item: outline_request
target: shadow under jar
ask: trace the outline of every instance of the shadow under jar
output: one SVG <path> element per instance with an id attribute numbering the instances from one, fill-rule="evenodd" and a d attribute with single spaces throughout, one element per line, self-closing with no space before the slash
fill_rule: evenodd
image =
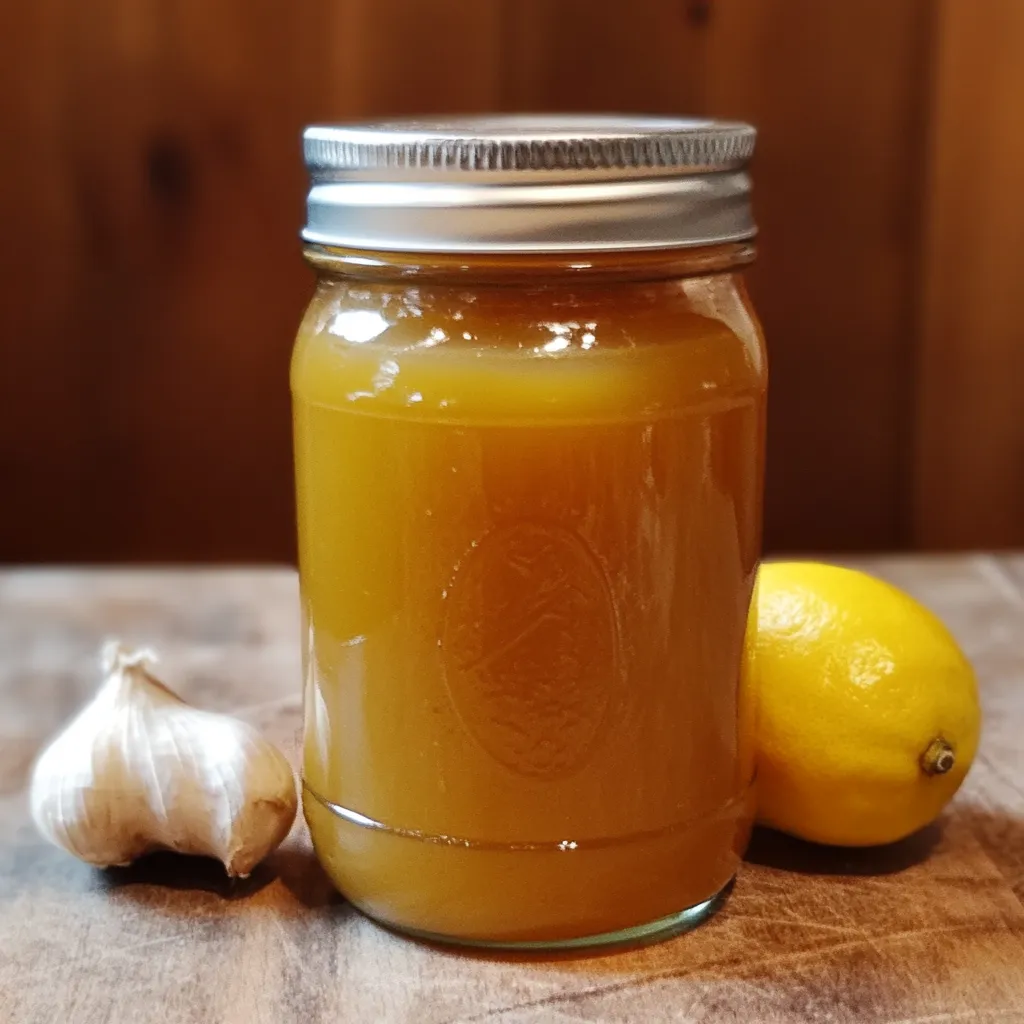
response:
<path id="1" fill-rule="evenodd" d="M 732 123 L 631 118 L 567 117 L 312 127 L 304 146 L 313 184 L 304 239 L 319 282 L 298 336 L 292 367 L 305 665 L 304 807 L 318 858 L 343 894 L 372 917 L 402 931 L 443 941 L 513 948 L 576 948 L 660 937 L 690 927 L 713 910 L 737 868 L 752 821 L 752 706 L 743 681 L 743 641 L 760 549 L 766 371 L 762 336 L 740 273 L 752 257 L 747 163 L 753 146 L 753 129 Z"/>

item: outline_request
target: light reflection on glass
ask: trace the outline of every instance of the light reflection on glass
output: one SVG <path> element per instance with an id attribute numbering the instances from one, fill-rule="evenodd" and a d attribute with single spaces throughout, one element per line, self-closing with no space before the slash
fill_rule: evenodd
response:
<path id="1" fill-rule="evenodd" d="M 398 308 L 397 315 L 400 319 L 408 317 L 418 318 L 422 316 L 421 297 L 419 290 L 411 286 L 407 291 L 396 296 Z"/>
<path id="2" fill-rule="evenodd" d="M 381 267 L 386 266 L 384 262 L 378 259 L 353 255 L 349 255 L 345 257 L 345 262 L 355 265 L 371 267 Z"/>
<path id="3" fill-rule="evenodd" d="M 561 351 L 569 347 L 570 341 L 568 337 L 558 337 L 546 343 L 541 347 L 544 352 L 553 353 Z"/>
<path id="4" fill-rule="evenodd" d="M 437 342 L 447 340 L 447 336 L 444 330 L 435 326 L 429 331 L 429 336 L 432 341 Z"/>
<path id="5" fill-rule="evenodd" d="M 679 285 L 696 313 L 721 322 L 746 343 L 747 356 L 753 368 L 759 373 L 763 372 L 763 349 L 759 342 L 760 330 L 752 317 L 748 306 L 737 289 L 732 275 L 711 275 L 707 277 L 680 280 Z"/>
<path id="6" fill-rule="evenodd" d="M 388 328 L 389 324 L 378 311 L 352 309 L 339 312 L 333 317 L 328 328 L 329 333 L 353 344 L 365 343 L 376 338 Z"/>
<path id="7" fill-rule="evenodd" d="M 560 336 L 567 336 L 574 330 L 578 330 L 580 325 L 576 322 L 571 321 L 565 322 L 551 322 L 543 321 L 538 325 L 547 329 L 553 334 Z"/>
<path id="8" fill-rule="evenodd" d="M 438 327 L 434 327 L 428 332 L 428 337 L 416 345 L 417 348 L 430 348 L 448 340 L 448 336 L 444 330 Z"/>
<path id="9" fill-rule="evenodd" d="M 536 348 L 536 352 L 554 353 L 563 351 L 572 345 L 574 335 L 581 330 L 581 323 L 574 321 L 541 321 L 538 326 L 547 330 L 553 335 L 552 339 Z M 596 328 L 596 323 L 587 323 L 589 331 L 581 337 L 582 348 L 589 348 L 597 340 L 591 329 Z"/>
<path id="10" fill-rule="evenodd" d="M 376 393 L 378 393 L 389 388 L 393 385 L 395 377 L 399 374 L 399 365 L 393 360 L 385 360 L 380 363 L 377 373 L 374 376 L 372 382 Z"/>

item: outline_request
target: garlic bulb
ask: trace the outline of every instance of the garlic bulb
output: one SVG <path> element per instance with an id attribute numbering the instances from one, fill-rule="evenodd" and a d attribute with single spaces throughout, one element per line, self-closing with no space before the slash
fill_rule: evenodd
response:
<path id="1" fill-rule="evenodd" d="M 111 640 L 101 650 L 105 681 L 92 701 L 42 753 L 35 765 L 30 788 L 31 814 L 39 830 L 49 840 L 90 864 L 104 867 L 127 864 L 144 853 L 160 848 L 221 859 L 229 876 L 245 876 L 284 839 L 295 817 L 297 804 L 294 776 L 286 758 L 250 725 L 226 715 L 199 710 L 185 703 L 146 671 L 156 658 L 150 650 L 130 650 Z"/>

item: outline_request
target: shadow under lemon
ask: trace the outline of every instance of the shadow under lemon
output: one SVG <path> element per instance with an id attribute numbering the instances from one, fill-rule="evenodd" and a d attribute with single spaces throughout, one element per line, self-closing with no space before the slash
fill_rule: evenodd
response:
<path id="1" fill-rule="evenodd" d="M 803 874 L 869 876 L 894 874 L 920 863 L 930 855 L 942 838 L 944 823 L 941 819 L 897 842 L 877 846 L 857 847 L 828 846 L 803 840 L 764 826 L 755 827 L 744 860 L 750 864 Z"/>

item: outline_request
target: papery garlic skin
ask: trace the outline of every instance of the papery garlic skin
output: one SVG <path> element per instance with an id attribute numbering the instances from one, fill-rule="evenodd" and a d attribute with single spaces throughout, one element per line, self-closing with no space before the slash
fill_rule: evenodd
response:
<path id="1" fill-rule="evenodd" d="M 93 700 L 42 753 L 35 764 L 30 787 L 30 812 L 42 836 L 88 863 L 103 867 L 127 864 L 148 851 L 163 849 L 218 858 L 230 876 L 245 876 L 287 836 L 298 808 L 293 771 L 284 756 L 250 725 L 226 715 L 201 710 L 188 705 L 146 671 L 156 657 L 148 650 L 131 650 L 109 641 L 101 653 L 106 679 Z"/>

